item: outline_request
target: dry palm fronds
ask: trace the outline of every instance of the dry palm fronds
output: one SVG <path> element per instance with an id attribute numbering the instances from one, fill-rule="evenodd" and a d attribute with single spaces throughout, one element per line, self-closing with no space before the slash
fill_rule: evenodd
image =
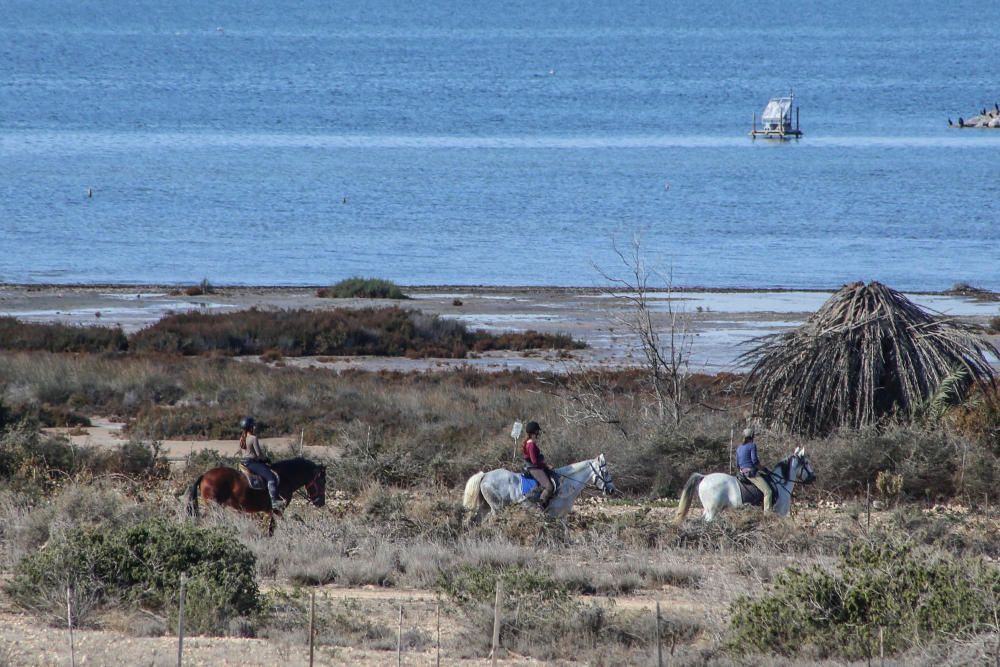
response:
<path id="1" fill-rule="evenodd" d="M 820 309 L 801 326 L 790 332 L 761 337 L 739 360 L 752 366 L 747 382 L 753 390 L 753 413 L 761 419 L 807 434 L 823 434 L 839 426 L 859 427 L 874 424 L 890 416 L 908 417 L 934 394 L 942 382 L 958 369 L 965 369 L 969 383 L 978 380 L 992 381 L 994 373 L 988 357 L 1000 358 L 997 348 L 979 335 L 974 327 L 934 315 L 917 306 L 900 293 L 877 282 L 859 282 L 843 286 Z"/>

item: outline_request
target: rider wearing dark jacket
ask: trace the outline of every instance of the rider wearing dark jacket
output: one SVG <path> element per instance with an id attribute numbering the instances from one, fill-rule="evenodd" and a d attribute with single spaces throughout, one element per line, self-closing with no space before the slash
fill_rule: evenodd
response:
<path id="1" fill-rule="evenodd" d="M 539 499 L 539 504 L 542 510 L 546 510 L 554 491 L 554 486 L 548 474 L 553 468 L 545 461 L 544 456 L 538 447 L 537 441 L 541 431 L 538 423 L 534 421 L 529 421 L 525 428 L 527 436 L 522 445 L 522 454 L 524 461 L 524 472 L 537 481 L 542 490 Z"/>
<path id="2" fill-rule="evenodd" d="M 763 478 L 756 445 L 754 441 L 755 430 L 751 427 L 744 430 L 744 441 L 736 450 L 737 466 L 742 474 L 763 493 L 764 512 L 769 512 L 772 507 L 772 490 L 767 481 Z"/>
<path id="3" fill-rule="evenodd" d="M 266 457 L 256 434 L 257 426 L 255 419 L 251 417 L 247 417 L 240 421 L 242 432 L 239 444 L 240 450 L 244 457 L 243 464 L 253 473 L 265 479 L 271 499 L 272 509 L 279 510 L 283 508 L 284 502 L 278 492 L 278 480 L 275 474 L 270 468 Z"/>

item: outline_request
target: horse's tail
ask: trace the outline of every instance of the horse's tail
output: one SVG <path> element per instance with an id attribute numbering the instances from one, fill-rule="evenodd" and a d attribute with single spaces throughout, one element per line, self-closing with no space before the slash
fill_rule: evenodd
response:
<path id="1" fill-rule="evenodd" d="M 463 496 L 463 506 L 466 510 L 473 511 L 478 510 L 485 499 L 482 495 L 481 490 L 481 483 L 485 473 L 479 472 L 470 477 L 466 485 Z"/>
<path id="2" fill-rule="evenodd" d="M 201 475 L 191 486 L 187 494 L 187 503 L 186 507 L 188 516 L 193 517 L 198 517 L 198 498 L 200 494 L 200 486 L 204 475 Z"/>
<path id="3" fill-rule="evenodd" d="M 683 521 L 690 507 L 693 495 L 698 485 L 705 476 L 699 473 L 692 473 L 688 479 L 683 489 L 675 516 L 674 523 L 679 524 Z"/>

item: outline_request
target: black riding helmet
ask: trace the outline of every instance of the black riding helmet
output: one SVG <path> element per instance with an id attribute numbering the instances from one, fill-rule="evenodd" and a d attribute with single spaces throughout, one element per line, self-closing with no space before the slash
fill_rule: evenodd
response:
<path id="1" fill-rule="evenodd" d="M 240 422 L 240 426 L 243 431 L 253 431 L 256 425 L 256 420 L 252 417 L 248 416 L 243 418 Z"/>
<path id="2" fill-rule="evenodd" d="M 525 429 L 526 433 L 532 435 L 542 432 L 538 423 L 534 421 L 530 421 L 526 424 Z"/>

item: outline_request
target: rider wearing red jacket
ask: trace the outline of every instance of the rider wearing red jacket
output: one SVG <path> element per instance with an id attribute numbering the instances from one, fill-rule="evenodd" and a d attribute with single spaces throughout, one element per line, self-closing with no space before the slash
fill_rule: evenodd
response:
<path id="1" fill-rule="evenodd" d="M 527 436 L 522 445 L 522 454 L 524 461 L 524 472 L 537 481 L 542 490 L 539 499 L 539 504 L 542 510 L 546 510 L 554 491 L 554 486 L 548 474 L 553 468 L 545 461 L 544 456 L 540 450 L 537 443 L 541 430 L 539 424 L 534 421 L 529 421 L 525 428 Z"/>

